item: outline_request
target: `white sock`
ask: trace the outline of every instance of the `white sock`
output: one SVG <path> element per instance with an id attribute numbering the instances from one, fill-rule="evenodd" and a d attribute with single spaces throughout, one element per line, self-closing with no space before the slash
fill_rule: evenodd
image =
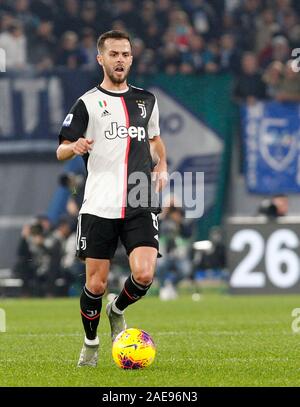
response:
<path id="1" fill-rule="evenodd" d="M 95 339 L 91 340 L 87 339 L 86 335 L 84 341 L 86 345 L 90 346 L 94 346 L 99 345 L 99 339 L 98 335 Z"/>
<path id="2" fill-rule="evenodd" d="M 125 312 L 120 310 L 116 307 L 115 303 L 117 298 L 117 297 L 116 298 L 112 303 L 112 311 L 117 314 L 120 315 L 121 315 Z"/>

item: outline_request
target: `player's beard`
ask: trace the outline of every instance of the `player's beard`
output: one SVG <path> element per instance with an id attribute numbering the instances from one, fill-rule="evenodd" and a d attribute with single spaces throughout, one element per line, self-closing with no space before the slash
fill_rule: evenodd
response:
<path id="1" fill-rule="evenodd" d="M 112 69 L 106 69 L 106 73 L 109 78 L 113 84 L 121 84 L 125 82 L 126 81 L 129 74 L 130 68 L 127 68 L 127 72 L 125 69 L 124 71 L 124 75 L 121 77 L 116 76 L 115 71 Z"/>

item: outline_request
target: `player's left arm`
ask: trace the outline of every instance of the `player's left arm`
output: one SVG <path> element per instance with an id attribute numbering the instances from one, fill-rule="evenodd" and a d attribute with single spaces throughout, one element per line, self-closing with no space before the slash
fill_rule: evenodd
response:
<path id="1" fill-rule="evenodd" d="M 153 157 L 156 164 L 152 172 L 153 179 L 156 183 L 156 192 L 160 191 L 166 186 L 168 178 L 167 168 L 167 164 L 166 149 L 164 144 L 160 136 L 159 119 L 159 114 L 158 105 L 155 97 L 155 101 L 148 124 L 148 135 L 150 144 L 151 154 Z"/>
<path id="2" fill-rule="evenodd" d="M 168 179 L 167 164 L 166 149 L 164 144 L 160 136 L 156 134 L 156 136 L 149 140 L 152 151 L 158 161 L 153 170 L 153 180 L 156 181 L 156 192 L 160 191 L 166 186 Z"/>

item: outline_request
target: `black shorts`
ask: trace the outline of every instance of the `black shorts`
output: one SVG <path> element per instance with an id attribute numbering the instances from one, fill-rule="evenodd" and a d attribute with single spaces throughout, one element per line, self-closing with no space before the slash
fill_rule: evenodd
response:
<path id="1" fill-rule="evenodd" d="M 153 247 L 158 250 L 159 246 L 158 241 L 158 220 L 156 214 L 149 212 L 144 212 L 134 217 L 127 219 L 110 219 L 98 217 L 90 214 L 83 214 L 79 215 L 78 220 L 76 240 L 76 256 L 84 260 L 85 258 L 108 259 L 112 259 L 115 253 L 118 244 L 119 238 L 125 247 L 128 256 L 135 247 L 146 246 Z"/>

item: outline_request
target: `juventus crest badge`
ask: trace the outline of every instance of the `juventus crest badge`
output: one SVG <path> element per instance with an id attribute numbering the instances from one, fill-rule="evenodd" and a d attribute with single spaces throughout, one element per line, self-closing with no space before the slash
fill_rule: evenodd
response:
<path id="1" fill-rule="evenodd" d="M 146 110 L 145 101 L 141 100 L 138 100 L 136 101 L 139 108 L 140 110 L 141 108 L 141 116 L 142 118 L 146 118 L 147 113 Z"/>

